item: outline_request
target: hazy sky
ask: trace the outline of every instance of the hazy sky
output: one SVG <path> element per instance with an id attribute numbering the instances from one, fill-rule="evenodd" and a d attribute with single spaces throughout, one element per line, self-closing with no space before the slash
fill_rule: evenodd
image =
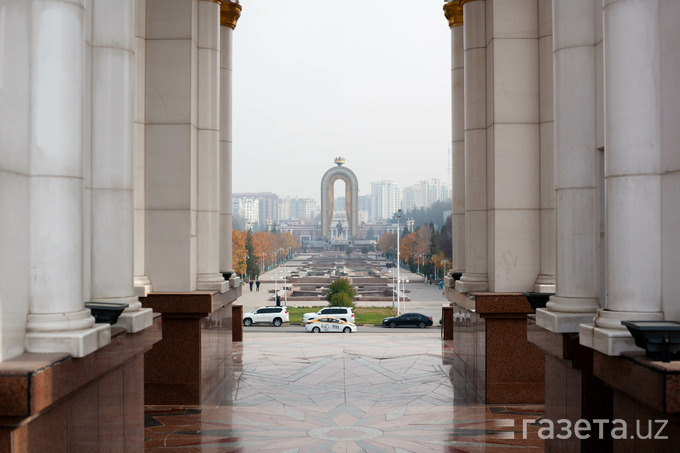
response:
<path id="1" fill-rule="evenodd" d="M 243 11 L 234 33 L 233 118 L 233 189 L 234 193 L 271 191 L 281 196 L 292 195 L 320 199 L 320 178 L 332 167 L 335 156 L 344 156 L 359 180 L 360 196 L 369 194 L 371 181 L 392 180 L 404 187 L 424 179 L 439 178 L 450 183 L 449 164 L 450 134 L 450 32 L 439 0 L 355 0 L 334 2 L 319 0 L 241 0 Z M 345 195 L 338 181 L 335 196 Z"/>

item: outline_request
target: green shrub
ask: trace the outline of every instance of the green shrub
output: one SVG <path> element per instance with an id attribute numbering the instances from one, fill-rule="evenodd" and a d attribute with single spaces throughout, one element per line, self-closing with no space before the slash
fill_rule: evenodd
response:
<path id="1" fill-rule="evenodd" d="M 354 305 L 352 298 L 346 293 L 342 292 L 332 295 L 330 302 L 329 302 L 331 306 L 353 307 Z"/>
<path id="2" fill-rule="evenodd" d="M 330 305 L 341 306 L 353 306 L 353 302 L 356 292 L 348 280 L 343 278 L 339 278 L 330 285 L 327 293 L 326 294 L 326 298 Z M 336 294 L 345 294 L 347 298 L 339 299 L 336 298 L 337 302 L 334 303 L 333 298 Z M 339 303 L 342 299 L 345 303 Z"/>

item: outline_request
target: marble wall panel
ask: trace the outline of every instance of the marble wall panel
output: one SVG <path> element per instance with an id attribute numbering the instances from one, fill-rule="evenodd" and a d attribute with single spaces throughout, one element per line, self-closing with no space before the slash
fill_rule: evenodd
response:
<path id="1" fill-rule="evenodd" d="M 536 278 L 540 270 L 540 243 L 535 239 L 540 237 L 540 211 L 536 209 L 532 210 L 516 209 L 496 209 L 495 214 L 496 229 L 493 233 L 494 238 L 493 261 L 493 290 L 497 292 L 514 292 L 531 291 Z"/>
<path id="2" fill-rule="evenodd" d="M 532 39 L 537 35 L 539 22 L 538 13 L 535 0 L 505 0 L 493 2 L 493 38 L 525 38 Z"/>

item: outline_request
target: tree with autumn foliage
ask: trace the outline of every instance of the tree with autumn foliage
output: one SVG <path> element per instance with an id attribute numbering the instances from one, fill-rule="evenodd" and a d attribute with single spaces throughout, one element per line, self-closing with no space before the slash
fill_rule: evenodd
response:
<path id="1" fill-rule="evenodd" d="M 431 257 L 430 261 L 434 267 L 434 272 L 435 278 L 439 278 L 444 275 L 444 273 L 448 264 L 448 261 L 445 256 L 443 252 L 440 251 Z"/>
<path id="2" fill-rule="evenodd" d="M 246 246 L 246 238 L 247 234 L 246 231 L 242 231 L 232 230 L 232 262 L 234 271 L 242 276 L 246 274 L 247 267 L 246 266 L 247 253 Z"/>
<path id="3" fill-rule="evenodd" d="M 263 271 L 283 259 L 290 256 L 294 250 L 299 249 L 300 245 L 298 239 L 289 232 L 282 232 L 278 233 L 271 231 L 267 232 L 261 231 L 254 233 L 250 230 L 246 231 L 241 231 L 233 230 L 232 235 L 232 247 L 233 252 L 232 257 L 235 271 L 240 274 L 246 273 L 251 279 L 255 279 Z"/>
<path id="4" fill-rule="evenodd" d="M 386 255 L 392 257 L 396 256 L 397 248 L 397 239 L 396 234 L 387 232 L 382 235 L 378 243 L 377 248 Z"/>
<path id="5" fill-rule="evenodd" d="M 247 255 L 246 266 L 246 271 L 250 279 L 253 280 L 257 279 L 260 273 L 259 262 L 257 255 L 255 253 L 255 247 L 252 232 L 251 230 L 247 230 L 246 235 L 246 251 Z"/>

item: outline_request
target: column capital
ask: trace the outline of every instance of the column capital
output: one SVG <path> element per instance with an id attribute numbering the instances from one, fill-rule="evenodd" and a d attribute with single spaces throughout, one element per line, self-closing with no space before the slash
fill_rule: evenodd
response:
<path id="1" fill-rule="evenodd" d="M 221 26 L 227 26 L 233 29 L 235 29 L 237 22 L 240 17 L 242 9 L 241 5 L 237 3 L 231 1 L 223 0 L 220 4 L 220 22 Z"/>
<path id="2" fill-rule="evenodd" d="M 450 29 L 457 26 L 463 25 L 463 10 L 462 3 L 460 0 L 456 0 L 447 3 L 443 5 L 444 12 L 449 24 Z"/>

